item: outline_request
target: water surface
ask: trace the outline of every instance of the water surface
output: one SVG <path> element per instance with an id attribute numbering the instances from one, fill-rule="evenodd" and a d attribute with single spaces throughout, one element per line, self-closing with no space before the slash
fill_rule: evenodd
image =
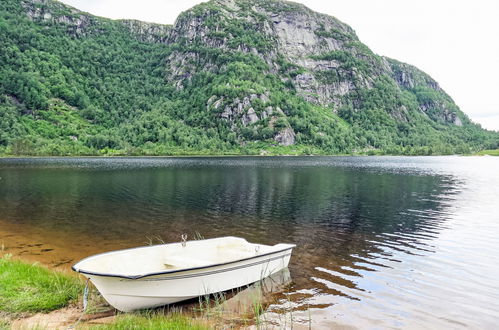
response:
<path id="1" fill-rule="evenodd" d="M 499 245 L 499 214 L 496 210 L 499 199 L 499 159 L 488 157 L 291 157 L 285 158 L 216 157 L 208 158 L 78 158 L 0 159 L 0 241 L 6 251 L 54 266 L 67 268 L 79 259 L 93 253 L 140 245 L 160 241 L 179 241 L 181 233 L 211 237 L 233 235 L 266 244 L 289 242 L 297 244 L 290 266 L 292 284 L 276 296 L 265 317 L 279 323 L 288 315 L 298 325 L 326 328 L 337 326 L 364 328 L 494 328 L 499 320 L 499 268 L 495 261 Z"/>

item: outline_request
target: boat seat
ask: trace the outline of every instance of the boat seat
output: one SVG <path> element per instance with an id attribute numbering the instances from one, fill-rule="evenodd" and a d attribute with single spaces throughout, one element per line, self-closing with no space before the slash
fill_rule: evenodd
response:
<path id="1" fill-rule="evenodd" d="M 181 256 L 177 257 L 171 256 L 173 257 L 168 257 L 164 260 L 163 264 L 164 268 L 169 270 L 178 269 L 192 268 L 204 266 L 210 264 L 210 262 L 205 261 L 193 258 L 179 257 Z"/>

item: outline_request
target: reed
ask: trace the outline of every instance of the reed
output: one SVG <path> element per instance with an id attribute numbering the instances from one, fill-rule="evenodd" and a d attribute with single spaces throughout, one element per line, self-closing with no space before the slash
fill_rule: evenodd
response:
<path id="1" fill-rule="evenodd" d="M 147 241 L 146 240 L 145 244 L 151 246 L 156 245 L 160 244 L 159 245 L 167 244 L 167 243 L 161 236 L 157 235 L 156 236 L 150 237 L 146 237 Z"/>

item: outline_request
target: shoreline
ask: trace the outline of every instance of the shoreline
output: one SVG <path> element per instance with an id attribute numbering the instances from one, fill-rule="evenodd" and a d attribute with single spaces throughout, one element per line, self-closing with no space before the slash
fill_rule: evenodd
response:
<path id="1" fill-rule="evenodd" d="M 172 318 L 184 324 L 191 324 L 184 329 L 191 329 L 191 326 L 199 326 L 199 329 L 207 329 L 220 322 L 229 326 L 239 328 L 244 328 L 255 323 L 254 307 L 255 297 L 243 303 L 241 303 L 255 292 L 245 289 L 221 293 L 219 298 L 217 294 L 208 300 L 200 299 L 193 299 L 168 306 L 161 307 L 156 309 L 123 313 L 117 311 L 105 302 L 95 288 L 91 284 L 89 310 L 83 314 L 82 303 L 83 289 L 79 294 L 77 299 L 71 301 L 63 307 L 47 311 L 22 312 L 13 314 L 0 309 L 0 330 L 4 320 L 8 322 L 7 328 L 18 329 L 34 328 L 45 329 L 65 329 L 69 326 L 74 325 L 81 318 L 81 324 L 83 328 L 98 326 L 111 326 L 117 322 L 133 322 L 157 323 L 168 322 Z M 17 224 L 6 227 L 7 222 L 0 220 L 0 262 L 5 256 L 14 263 L 19 262 L 38 269 L 44 269 L 55 275 L 76 280 L 82 285 L 86 282 L 81 275 L 71 270 L 71 266 L 84 257 L 98 253 L 103 251 L 103 245 L 89 244 L 85 246 L 77 242 L 69 248 L 63 245 L 64 235 L 59 232 L 31 231 L 29 227 Z M 271 293 L 269 296 L 260 295 L 257 304 L 265 309 L 273 301 L 274 297 Z M 113 250 L 129 247 L 122 244 L 116 244 L 112 246 L 107 246 L 104 250 Z M 92 242 L 90 237 L 82 241 Z"/>
<path id="2" fill-rule="evenodd" d="M 210 329 L 222 324 L 229 328 L 243 329 L 248 328 L 253 329 L 254 325 L 263 324 L 259 314 L 267 313 L 267 308 L 274 300 L 265 296 L 268 284 L 265 279 L 250 286 L 217 294 L 209 297 L 202 297 L 156 308 L 123 313 L 116 310 L 107 304 L 91 283 L 87 311 L 83 311 L 83 287 L 85 282 L 78 273 L 70 274 L 62 269 L 57 269 L 45 264 L 31 261 L 21 256 L 12 257 L 9 253 L 0 250 L 0 265 L 16 267 L 20 266 L 31 269 L 26 273 L 30 278 L 33 271 L 43 273 L 43 280 L 55 282 L 52 278 L 64 278 L 80 291 L 76 296 L 72 295 L 63 305 L 55 308 L 11 311 L 0 309 L 0 330 L 4 327 L 12 329 L 66 329 L 70 328 L 81 329 L 90 329 L 94 327 L 98 329 L 126 329 L 141 323 L 141 329 Z M 15 284 L 20 284 L 14 275 L 3 279 Z M 38 281 L 32 283 L 33 291 L 37 292 Z M 59 289 L 58 294 L 63 294 L 67 291 Z M 275 286 L 275 279 L 268 279 Z M 18 299 L 10 295 L 10 299 Z M 27 299 L 21 296 L 19 299 Z"/>
<path id="3" fill-rule="evenodd" d="M 499 156 L 499 150 L 492 150 L 488 151 L 482 151 L 472 154 L 442 154 L 420 155 L 390 154 L 267 154 L 263 155 L 237 154 L 192 154 L 170 155 L 61 155 L 38 155 L 34 156 L 24 155 L 0 155 L 0 159 L 44 159 L 48 158 L 53 159 L 107 159 L 134 158 L 138 159 L 143 158 L 209 158 L 234 158 L 238 157 L 245 158 L 279 158 L 318 157 L 405 157 L 470 157 Z"/>

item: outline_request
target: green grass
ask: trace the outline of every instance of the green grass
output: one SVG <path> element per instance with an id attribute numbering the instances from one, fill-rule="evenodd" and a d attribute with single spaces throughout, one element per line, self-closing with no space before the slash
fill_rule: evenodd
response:
<path id="1" fill-rule="evenodd" d="M 482 155 L 499 156 L 499 149 L 494 149 L 496 150 L 483 150 L 475 154 L 478 155 Z"/>
<path id="2" fill-rule="evenodd" d="M 48 312 L 65 306 L 77 299 L 83 288 L 82 282 L 76 278 L 60 273 L 52 271 L 35 264 L 30 264 L 20 261 L 11 259 L 8 255 L 0 258 L 0 312 L 10 313 L 13 314 L 27 312 Z"/>
<path id="3" fill-rule="evenodd" d="M 5 330 L 10 329 L 10 325 L 8 321 L 1 318 L 0 319 L 0 330 Z"/>
<path id="4" fill-rule="evenodd" d="M 208 329 L 208 327 L 204 326 L 189 318 L 178 314 L 173 314 L 167 315 L 159 313 L 149 312 L 142 312 L 144 313 L 118 315 L 113 323 L 94 327 L 91 329 L 108 330 L 135 330 L 135 329 L 139 330 L 148 329 L 152 330 L 156 329 L 160 330 L 165 329 L 174 330 L 193 329 L 195 330 Z"/>

